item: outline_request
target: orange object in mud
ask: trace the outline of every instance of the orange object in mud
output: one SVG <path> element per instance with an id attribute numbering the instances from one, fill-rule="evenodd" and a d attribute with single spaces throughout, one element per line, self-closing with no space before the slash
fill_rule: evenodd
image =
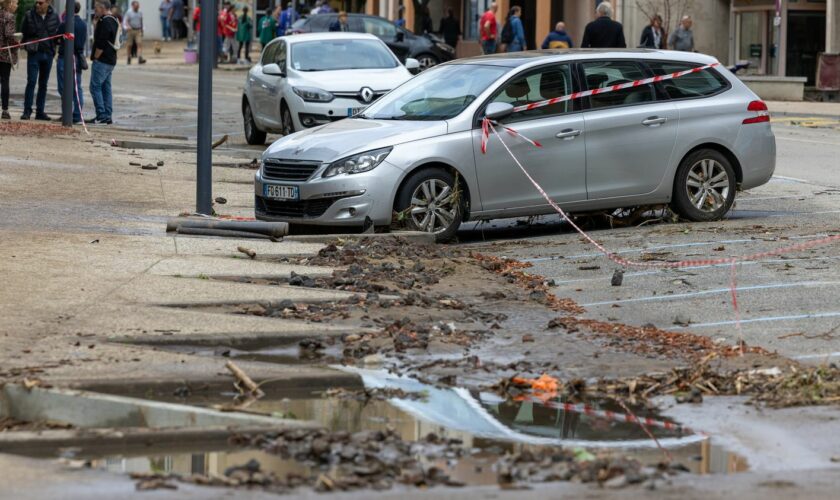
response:
<path id="1" fill-rule="evenodd" d="M 542 374 L 539 378 L 533 379 L 529 379 L 518 377 L 514 377 L 511 379 L 514 384 L 520 385 L 529 386 L 536 392 L 545 392 L 556 393 L 560 388 L 562 384 L 557 379 L 546 374 Z"/>

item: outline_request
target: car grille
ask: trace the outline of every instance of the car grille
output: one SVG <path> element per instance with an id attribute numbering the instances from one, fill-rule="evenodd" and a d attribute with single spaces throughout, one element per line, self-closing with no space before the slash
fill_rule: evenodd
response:
<path id="1" fill-rule="evenodd" d="M 374 91 L 373 96 L 370 102 L 366 103 L 363 100 L 359 92 L 331 92 L 336 97 L 353 99 L 363 104 L 371 104 L 389 91 L 385 90 L 383 91 Z"/>
<path id="2" fill-rule="evenodd" d="M 297 201 L 286 201 L 269 199 L 257 196 L 255 205 L 257 212 L 270 216 L 288 218 L 316 218 L 322 216 L 338 198 L 325 198 L 313 200 Z"/>
<path id="3" fill-rule="evenodd" d="M 308 163 L 283 160 L 275 160 L 267 159 L 264 163 L 262 177 L 266 179 L 285 181 L 307 181 L 319 167 L 319 163 Z"/>

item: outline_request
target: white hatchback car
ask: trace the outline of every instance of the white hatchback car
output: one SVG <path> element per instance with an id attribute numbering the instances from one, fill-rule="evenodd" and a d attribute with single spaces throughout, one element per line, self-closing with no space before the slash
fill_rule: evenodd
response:
<path id="1" fill-rule="evenodd" d="M 410 70 L 419 68 L 419 62 L 409 58 L 404 67 L 386 44 L 373 35 L 354 33 L 314 33 L 280 37 L 268 44 L 261 54 L 260 61 L 249 71 L 242 100 L 242 111 L 247 142 L 253 145 L 264 144 L 267 132 L 281 133 L 285 136 L 297 131 L 329 123 L 358 113 L 378 98 L 411 78 Z"/>

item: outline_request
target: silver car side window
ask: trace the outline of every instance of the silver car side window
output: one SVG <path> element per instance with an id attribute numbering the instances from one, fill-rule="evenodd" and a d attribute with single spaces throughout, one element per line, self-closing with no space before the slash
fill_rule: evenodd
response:
<path id="1" fill-rule="evenodd" d="M 274 62 L 282 69 L 280 70 L 285 70 L 286 64 L 286 44 L 282 41 L 277 43 L 277 47 L 274 58 Z"/>
<path id="2" fill-rule="evenodd" d="M 533 103 L 567 95 L 573 93 L 571 67 L 568 63 L 539 68 L 525 73 L 516 77 L 500 89 L 490 102 L 501 102 L 519 106 Z M 574 108 L 574 103 L 570 101 L 516 113 L 503 121 L 514 122 L 556 115 L 571 112 Z"/>
<path id="3" fill-rule="evenodd" d="M 660 84 L 670 99 L 686 99 L 710 96 L 729 88 L 729 82 L 715 70 L 709 68 L 701 71 L 683 76 L 677 79 L 663 80 Z M 665 61 L 661 62 L 651 62 L 647 63 L 655 75 L 663 75 L 686 70 L 697 67 L 697 64 Z"/>
<path id="4" fill-rule="evenodd" d="M 647 76 L 640 65 L 636 62 L 623 60 L 624 61 L 601 61 L 585 62 L 581 64 L 584 75 L 584 85 L 588 91 L 643 79 Z M 591 108 L 596 109 L 638 104 L 653 101 L 655 97 L 653 83 L 617 91 L 595 95 L 589 98 Z"/>
<path id="5" fill-rule="evenodd" d="M 261 60 L 261 65 L 266 66 L 264 65 L 271 64 L 274 60 L 274 55 L 277 48 L 279 42 L 275 42 L 268 45 L 268 46 L 263 52 Z"/>

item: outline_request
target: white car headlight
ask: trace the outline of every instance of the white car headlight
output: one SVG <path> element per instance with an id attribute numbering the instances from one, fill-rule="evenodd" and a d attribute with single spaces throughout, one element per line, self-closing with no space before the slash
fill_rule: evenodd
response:
<path id="1" fill-rule="evenodd" d="M 392 151 L 393 147 L 388 147 L 362 153 L 339 160 L 329 165 L 321 176 L 326 178 L 341 174 L 355 174 L 370 171 L 381 163 L 388 155 Z"/>
<path id="2" fill-rule="evenodd" d="M 319 102 L 329 102 L 335 98 L 331 93 L 321 89 L 313 87 L 293 87 L 293 92 L 306 101 Z"/>

